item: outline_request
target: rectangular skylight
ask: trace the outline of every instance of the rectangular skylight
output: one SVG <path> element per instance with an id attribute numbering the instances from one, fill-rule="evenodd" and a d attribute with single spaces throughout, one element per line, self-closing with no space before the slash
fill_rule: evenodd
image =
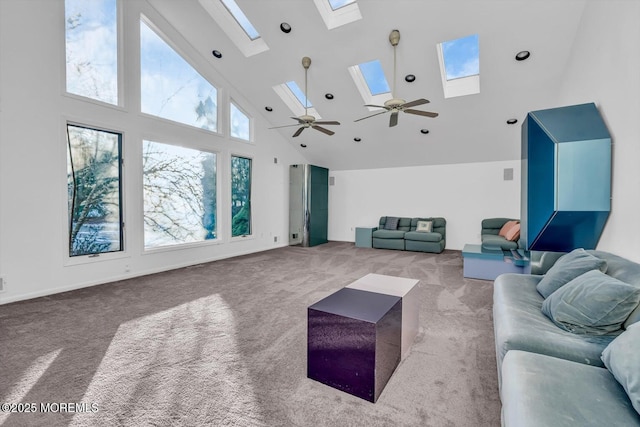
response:
<path id="1" fill-rule="evenodd" d="M 240 8 L 234 0 L 220 0 L 242 28 L 250 39 L 253 40 L 259 39 L 260 35 Z"/>
<path id="2" fill-rule="evenodd" d="M 443 59 L 445 67 L 446 79 L 450 80 L 467 77 L 479 74 L 479 42 L 478 35 L 474 34 L 469 36 L 453 40 L 442 42 L 442 49 Z"/>
<path id="3" fill-rule="evenodd" d="M 334 11 L 352 3 L 355 3 L 356 0 L 328 0 L 332 10 L 334 10 Z"/>
<path id="4" fill-rule="evenodd" d="M 479 38 L 477 34 L 447 41 L 437 44 L 437 50 L 445 99 L 446 98 L 476 94 L 480 92 L 479 51 Z"/>
<path id="5" fill-rule="evenodd" d="M 290 81 L 286 83 L 286 85 L 289 89 L 295 96 L 303 107 L 312 107 L 312 106 L 311 102 L 307 99 L 304 93 L 299 87 L 295 81 Z"/>
<path id="6" fill-rule="evenodd" d="M 363 76 L 372 95 L 377 95 L 390 92 L 390 89 L 381 66 L 379 60 L 374 60 L 369 62 L 363 63 L 358 66 L 362 75 Z"/>

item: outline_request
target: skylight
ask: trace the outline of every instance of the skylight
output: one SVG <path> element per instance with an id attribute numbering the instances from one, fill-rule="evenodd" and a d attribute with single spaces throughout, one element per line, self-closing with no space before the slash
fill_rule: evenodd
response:
<path id="1" fill-rule="evenodd" d="M 290 81 L 286 83 L 286 85 L 289 89 L 295 96 L 303 107 L 312 107 L 312 106 L 311 102 L 307 99 L 304 93 L 299 87 L 295 81 Z"/>
<path id="2" fill-rule="evenodd" d="M 345 6 L 355 2 L 357 0 L 328 0 L 331 7 L 334 11 Z"/>
<path id="3" fill-rule="evenodd" d="M 442 42 L 442 50 L 447 80 L 467 77 L 479 74 L 479 51 L 478 34 L 465 37 L 449 41 Z"/>
<path id="4" fill-rule="evenodd" d="M 390 89 L 386 79 L 379 60 L 374 60 L 369 62 L 363 63 L 358 66 L 365 80 L 371 95 L 377 95 L 390 92 Z"/>
<path id="5" fill-rule="evenodd" d="M 444 94 L 446 98 L 476 94 L 480 92 L 479 79 L 479 36 L 476 34 L 443 42 L 437 45 L 438 56 L 440 65 Z"/>
<path id="6" fill-rule="evenodd" d="M 224 5 L 227 9 L 233 16 L 238 23 L 242 28 L 250 39 L 254 40 L 260 37 L 260 35 L 240 8 L 234 0 L 221 0 Z"/>

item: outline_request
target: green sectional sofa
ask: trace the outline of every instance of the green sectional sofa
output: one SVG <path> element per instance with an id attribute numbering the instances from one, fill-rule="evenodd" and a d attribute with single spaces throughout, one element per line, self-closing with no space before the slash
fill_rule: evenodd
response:
<path id="1" fill-rule="evenodd" d="M 446 219 L 439 217 L 412 218 L 404 217 L 396 217 L 384 216 L 380 218 L 378 229 L 372 232 L 372 247 L 375 248 L 440 253 L 445 249 L 446 243 Z M 418 231 L 418 221 L 432 222 L 431 231 Z"/>
<path id="2" fill-rule="evenodd" d="M 494 281 L 493 314 L 499 385 L 502 404 L 502 427 L 572 426 L 640 426 L 640 308 L 638 304 L 640 292 L 640 264 L 604 251 L 578 249 L 562 256 L 549 268 L 549 263 L 543 262 L 542 270 L 532 270 L 535 274 L 502 274 Z"/>
<path id="3" fill-rule="evenodd" d="M 498 249 L 507 250 L 518 249 L 519 246 L 518 241 L 513 241 L 507 240 L 505 237 L 498 235 L 503 226 L 509 221 L 518 221 L 517 219 L 507 218 L 488 218 L 481 221 L 481 238 L 482 246 L 487 249 Z"/>

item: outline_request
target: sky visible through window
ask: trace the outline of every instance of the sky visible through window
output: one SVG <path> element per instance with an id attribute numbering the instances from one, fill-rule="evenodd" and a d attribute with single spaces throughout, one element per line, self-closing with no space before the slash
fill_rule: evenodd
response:
<path id="1" fill-rule="evenodd" d="M 96 0 L 89 2 L 85 0 L 65 0 L 66 51 L 66 87 L 68 92 L 116 105 L 118 104 L 117 24 L 116 0 Z"/>
<path id="2" fill-rule="evenodd" d="M 376 60 L 365 63 L 359 64 L 360 70 L 365 80 L 372 95 L 377 95 L 390 92 L 390 88 L 386 79 L 379 60 Z"/>
<path id="3" fill-rule="evenodd" d="M 286 83 L 287 86 L 295 96 L 303 107 L 311 108 L 312 106 L 312 102 L 307 99 L 306 98 L 304 93 L 299 87 L 295 81 L 290 81 Z"/>
<path id="4" fill-rule="evenodd" d="M 261 36 L 234 0 L 221 0 L 222 2 L 245 32 L 251 40 L 255 40 Z"/>
<path id="5" fill-rule="evenodd" d="M 442 43 L 442 51 L 446 74 L 446 79 L 450 80 L 467 77 L 479 74 L 479 39 L 477 34 L 465 37 L 448 41 Z"/>
<path id="6" fill-rule="evenodd" d="M 248 141 L 250 138 L 250 120 L 234 103 L 230 103 L 230 130 L 231 136 Z"/>
<path id="7" fill-rule="evenodd" d="M 213 131 L 217 131 L 217 90 L 145 23 L 141 20 L 140 24 L 141 54 L 141 111 L 150 114 L 196 127 Z"/>
<path id="8" fill-rule="evenodd" d="M 332 10 L 336 10 L 349 4 L 355 3 L 356 0 L 328 0 Z"/>

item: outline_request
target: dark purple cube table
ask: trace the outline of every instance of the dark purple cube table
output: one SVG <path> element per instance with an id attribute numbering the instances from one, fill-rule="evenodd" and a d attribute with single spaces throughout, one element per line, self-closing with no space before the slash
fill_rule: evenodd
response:
<path id="1" fill-rule="evenodd" d="M 399 363 L 401 353 L 402 297 L 348 288 L 344 288 L 308 307 L 308 341 L 307 374 L 309 378 L 369 401 L 376 402 L 386 384 Z"/>

